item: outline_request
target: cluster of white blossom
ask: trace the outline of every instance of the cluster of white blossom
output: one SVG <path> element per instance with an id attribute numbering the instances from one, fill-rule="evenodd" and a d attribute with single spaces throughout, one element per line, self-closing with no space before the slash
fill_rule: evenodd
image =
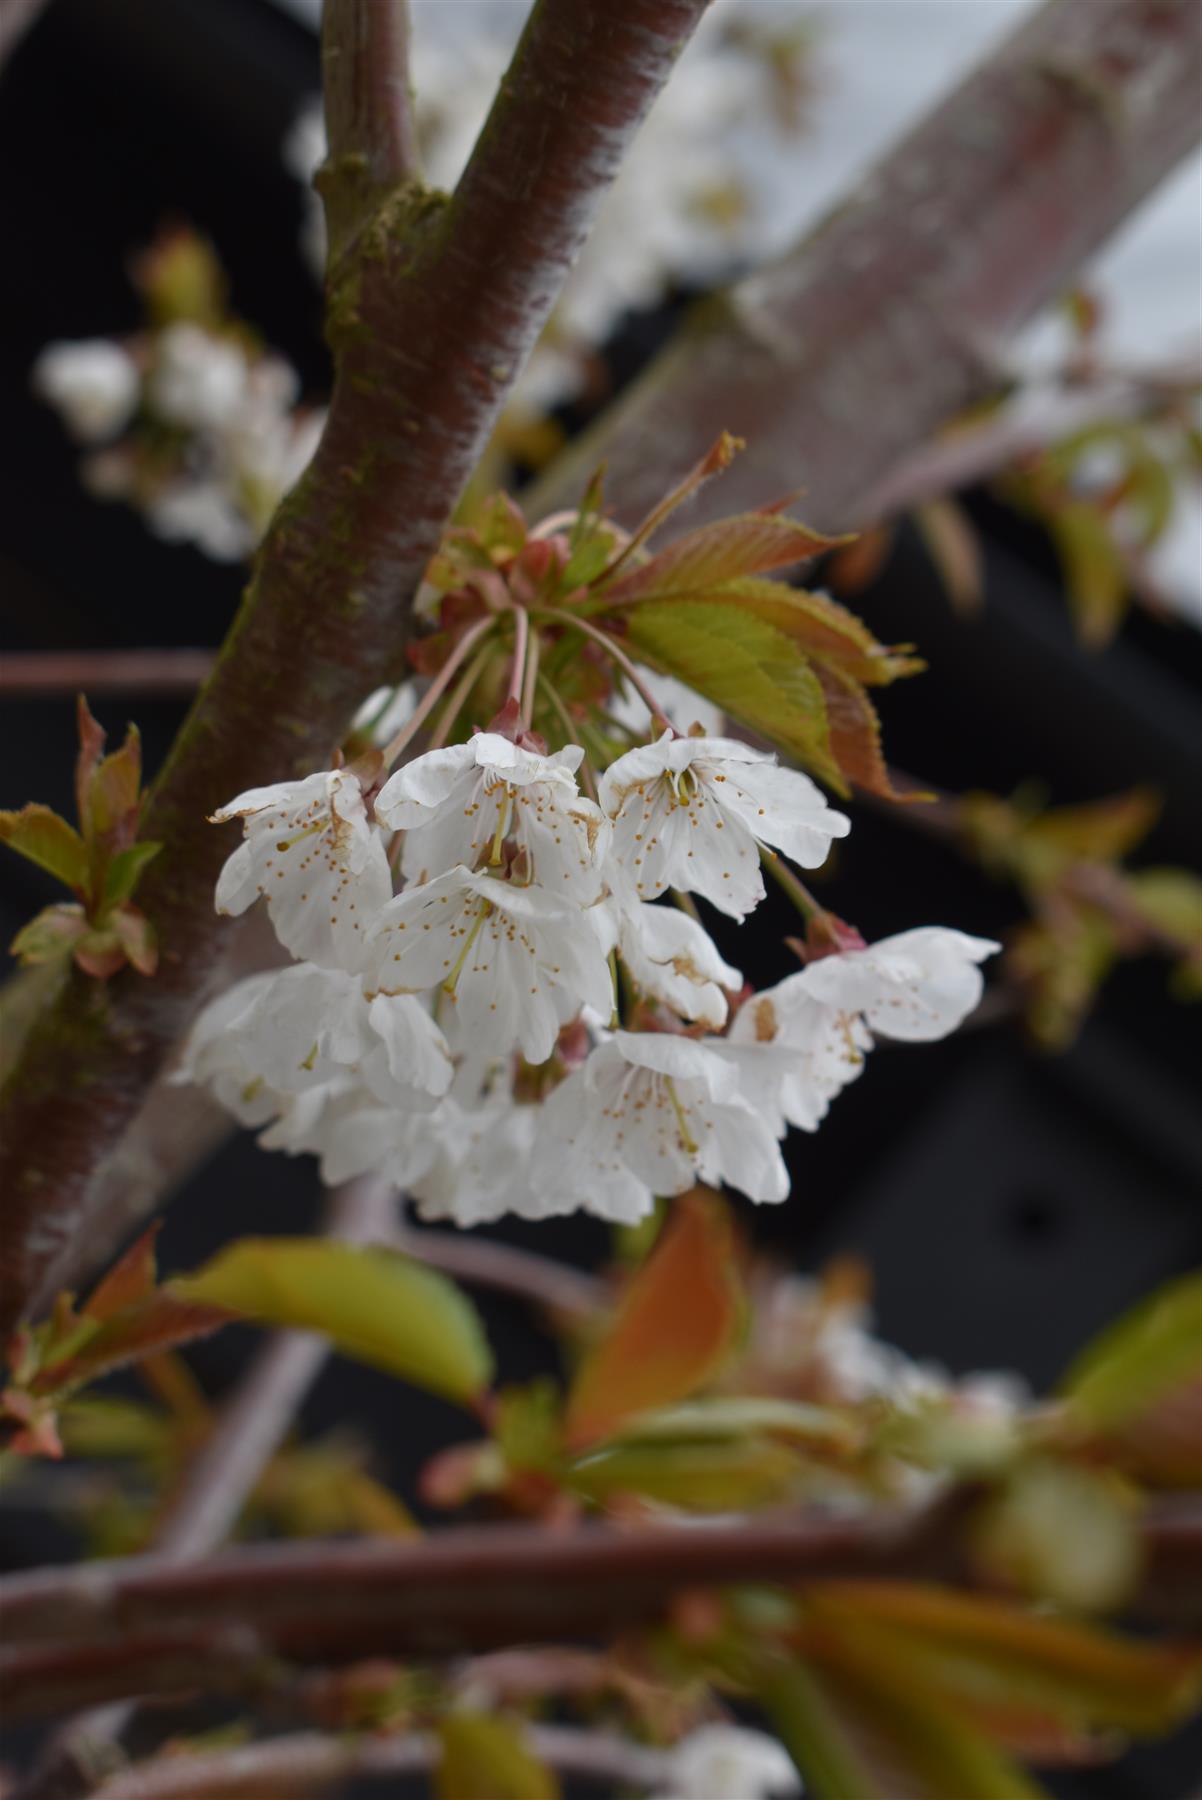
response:
<path id="1" fill-rule="evenodd" d="M 196 1025 L 182 1075 L 204 1083 L 270 1147 L 316 1153 L 329 1183 L 375 1169 L 412 1194 L 424 1215 L 470 1225 L 511 1212 L 535 1219 L 582 1208 L 614 1221 L 637 1222 L 662 1197 L 703 1181 L 735 1187 L 756 1201 L 782 1201 L 790 1185 L 779 1144 L 790 1125 L 813 1131 L 838 1091 L 858 1074 L 877 1034 L 919 1041 L 953 1030 L 981 996 L 980 961 L 998 946 L 938 927 L 910 931 L 877 944 L 818 957 L 771 989 L 745 997 L 742 975 L 726 963 L 696 914 L 691 895 L 740 921 L 764 898 L 760 856 L 780 852 L 805 869 L 819 866 L 850 825 L 806 776 L 737 740 L 666 731 L 620 756 L 604 771 L 594 802 L 577 785 L 583 752 L 573 745 L 552 754 L 517 723 L 405 761 L 382 785 L 378 752 L 361 763 L 239 795 L 214 817 L 244 821 L 244 840 L 227 861 L 216 890 L 217 909 L 237 915 L 263 897 L 278 938 L 298 962 L 281 972 L 254 976 L 211 1004 Z"/>
<path id="2" fill-rule="evenodd" d="M 749 7 L 745 0 L 717 0 L 684 50 L 676 70 L 650 112 L 598 214 L 593 231 L 561 293 L 553 319 L 511 398 L 516 415 L 532 418 L 576 394 L 587 380 L 590 353 L 603 344 L 624 313 L 657 306 L 674 284 L 706 285 L 781 248 L 772 186 L 795 154 L 800 93 L 809 41 L 808 9 L 793 3 Z M 412 77 L 425 178 L 435 187 L 451 189 L 459 178 L 502 78 L 528 8 L 489 4 L 469 30 L 458 17 L 452 25 L 431 0 L 419 0 L 413 13 Z M 320 105 L 315 102 L 298 117 L 285 144 L 285 161 L 298 178 L 308 183 L 326 152 Z M 317 274 L 324 268 L 325 240 L 321 210 L 314 194 L 306 215 L 302 243 Z"/>
<path id="3" fill-rule="evenodd" d="M 92 449 L 82 466 L 85 483 L 98 497 L 127 500 L 139 507 L 152 531 L 167 540 L 191 542 L 215 560 L 238 560 L 250 555 L 280 497 L 294 483 L 314 452 L 323 421 L 319 413 L 298 411 L 299 379 L 291 365 L 277 355 L 257 352 L 236 332 L 218 332 L 182 319 L 127 343 L 103 339 L 52 343 L 40 354 L 33 371 L 34 389 L 57 409 L 74 439 Z"/>

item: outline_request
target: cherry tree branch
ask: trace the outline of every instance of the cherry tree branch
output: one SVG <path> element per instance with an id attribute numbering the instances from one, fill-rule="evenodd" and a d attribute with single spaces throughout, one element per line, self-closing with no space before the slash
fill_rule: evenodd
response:
<path id="1" fill-rule="evenodd" d="M 72 697 L 83 691 L 93 700 L 110 696 L 168 698 L 191 697 L 213 668 L 214 652 L 202 649 L 138 648 L 126 650 L 103 650 L 7 652 L 0 667 L 0 698 Z"/>
<path id="2" fill-rule="evenodd" d="M 590 472 L 605 460 L 608 492 L 622 522 L 639 518 L 660 494 L 665 469 L 684 468 L 701 455 L 720 425 L 748 439 L 748 451 L 695 501 L 694 519 L 759 505 L 769 496 L 802 487 L 806 518 L 828 531 L 863 525 L 878 510 L 873 495 L 895 467 L 953 416 L 997 388 L 1004 341 L 1067 285 L 1080 265 L 1197 142 L 1202 129 L 1202 11 L 1193 0 L 1049 0 L 861 182 L 853 194 L 792 252 L 701 307 L 647 371 L 531 490 L 525 504 L 531 518 L 574 504 Z"/>
<path id="3" fill-rule="evenodd" d="M 402 179 L 365 207 L 357 176 L 353 204 L 336 197 L 344 171 L 383 119 L 375 80 L 360 87 L 340 74 L 329 116 L 331 166 L 324 187 L 333 225 L 344 231 L 348 214 L 363 218 L 349 243 L 337 242 L 327 282 L 328 331 L 337 366 L 329 419 L 313 462 L 276 514 L 256 561 L 243 606 L 149 799 L 143 834 L 165 846 L 140 883 L 138 900 L 160 935 L 160 965 L 154 980 L 126 971 L 102 984 L 73 971 L 57 1003 L 36 1023 L 0 1096 L 0 1185 L 7 1199 L 0 1223 L 0 1335 L 26 1310 L 45 1272 L 69 1240 L 86 1235 L 92 1171 L 133 1117 L 165 1056 L 207 993 L 226 927 L 212 910 L 213 885 L 232 838 L 207 824 L 207 816 L 242 788 L 284 780 L 326 764 L 363 695 L 401 671 L 413 593 L 458 494 L 471 471 L 633 134 L 701 14 L 706 0 L 538 0 L 457 191 L 448 201 Z M 345 29 L 361 49 L 370 40 L 365 11 L 333 4 L 326 19 L 326 63 Z M 373 0 L 371 12 L 396 12 L 395 0 Z"/>
<path id="4" fill-rule="evenodd" d="M 901 460 L 864 501 L 865 517 L 883 518 L 923 502 L 983 481 L 1031 454 L 1092 425 L 1137 418 L 1164 403 L 1173 393 L 1202 386 L 1202 367 L 1182 362 L 1178 367 L 1127 372 L 1077 386 L 1063 386 L 1022 395 L 979 424 L 961 426 L 940 435 Z"/>
<path id="5" fill-rule="evenodd" d="M 407 0 L 325 0 L 322 43 L 322 78 L 330 154 L 316 181 L 325 199 L 332 258 L 341 255 L 357 230 L 369 223 L 375 208 L 395 183 L 419 177 L 420 169 L 415 115 L 409 83 L 409 25 Z"/>
<path id="6" fill-rule="evenodd" d="M 619 1530 L 598 1525 L 560 1534 L 529 1526 L 455 1527 L 417 1542 L 304 1542 L 244 1547 L 183 1568 L 155 1555 L 19 1574 L 0 1580 L 0 1696 L 10 1719 L 41 1716 L 117 1698 L 188 1690 L 268 1695 L 287 1678 L 281 1663 L 332 1665 L 375 1655 L 445 1657 L 508 1644 L 572 1642 L 654 1620 L 679 1592 L 743 1582 L 789 1584 L 836 1576 L 965 1580 L 957 1528 L 975 1496 L 963 1489 L 923 1508 L 884 1508 L 852 1518 L 801 1515 Z M 1133 1607 L 1141 1616 L 1194 1630 L 1202 1616 L 1202 1497 L 1191 1495 L 1148 1504 L 1142 1523 L 1145 1571 Z"/>
<path id="7" fill-rule="evenodd" d="M 153 1758 L 107 1781 L 103 1788 L 104 1800 L 257 1800 L 329 1790 L 335 1783 L 389 1778 L 431 1771 L 439 1761 L 439 1741 L 426 1735 L 335 1737 L 316 1732 L 297 1732 L 222 1752 Z M 537 1760 L 567 1776 L 612 1787 L 648 1789 L 666 1785 L 671 1769 L 671 1755 L 606 1732 L 540 1725 L 524 1731 L 526 1745 Z"/>

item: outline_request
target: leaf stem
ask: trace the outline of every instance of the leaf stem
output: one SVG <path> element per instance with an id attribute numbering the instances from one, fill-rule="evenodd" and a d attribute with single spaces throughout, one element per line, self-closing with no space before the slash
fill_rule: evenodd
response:
<path id="1" fill-rule="evenodd" d="M 673 731 L 672 727 L 658 701 L 642 679 L 633 663 L 612 637 L 577 615 L 557 608 L 539 607 L 539 614 L 576 629 L 597 643 L 620 669 L 649 710 L 653 727 Z"/>
<path id="2" fill-rule="evenodd" d="M 489 615 L 466 632 L 430 684 L 414 712 L 382 752 L 385 766 L 390 766 L 415 736 L 471 650 L 485 634 L 494 628 L 497 622 L 495 616 Z"/>

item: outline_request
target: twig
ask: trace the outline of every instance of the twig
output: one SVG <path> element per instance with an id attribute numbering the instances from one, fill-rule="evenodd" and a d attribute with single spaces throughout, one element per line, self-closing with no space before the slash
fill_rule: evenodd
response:
<path id="1" fill-rule="evenodd" d="M 141 881 L 137 898 L 157 929 L 161 950 L 158 975 L 98 983 L 75 972 L 35 1027 L 1 1096 L 0 1338 L 23 1313 L 66 1243 L 86 1237 L 91 1173 L 128 1125 L 164 1058 L 205 996 L 225 928 L 212 909 L 212 888 L 232 838 L 205 821 L 232 794 L 325 765 L 363 695 L 400 673 L 414 592 L 452 507 L 495 423 L 514 375 L 532 347 L 629 141 L 705 7 L 705 0 L 610 0 L 606 6 L 538 0 L 464 176 L 450 201 L 420 193 L 404 179 L 382 195 L 331 272 L 327 316 L 337 375 L 326 429 L 313 461 L 268 528 L 241 612 L 153 791 L 143 833 L 165 847 Z M 362 108 L 333 105 L 327 201 L 340 224 L 363 199 L 336 200 L 339 172 L 380 110 L 374 99 Z M 327 57 L 347 9 L 332 5 L 327 22 Z M 372 13 L 390 11 L 394 0 L 373 0 Z"/>
<path id="2" fill-rule="evenodd" d="M 528 1300 L 554 1314 L 589 1317 L 604 1306 L 608 1290 L 601 1280 L 549 1258 L 469 1234 L 401 1226 L 390 1240 L 400 1250 L 470 1285 L 485 1287 Z"/>
<path id="3" fill-rule="evenodd" d="M 427 1735 L 339 1737 L 305 1731 L 222 1752 L 154 1758 L 104 1783 L 101 1800 L 258 1800 L 273 1800 L 355 1780 L 384 1779 L 428 1771 L 438 1764 L 439 1742 Z M 635 1744 L 612 1733 L 551 1726 L 529 1727 L 524 1734 L 528 1748 L 538 1761 L 576 1779 L 616 1786 L 649 1789 L 665 1785 L 671 1771 L 671 1754 Z"/>
<path id="4" fill-rule="evenodd" d="M 55 652 L 6 652 L 0 664 L 0 698 L 72 697 L 83 691 L 91 700 L 110 696 L 166 698 L 191 697 L 212 670 L 215 653 L 206 649 L 138 649 L 124 650 L 90 650 Z"/>
<path id="5" fill-rule="evenodd" d="M 695 521 L 762 504 L 766 495 L 803 489 L 806 520 L 828 531 L 860 526 L 874 515 L 873 495 L 893 470 L 953 417 L 997 388 L 1004 341 L 1069 284 L 1080 265 L 1197 142 L 1202 123 L 1202 11 L 1193 0 L 1053 0 L 1040 8 L 925 121 L 889 153 L 796 250 L 700 308 L 643 375 L 532 489 L 526 507 L 531 519 L 571 506 L 600 462 L 607 462 L 607 495 L 622 522 L 637 520 L 661 490 L 665 472 L 689 466 L 723 426 L 748 440 L 746 453 L 693 503 Z"/>
<path id="6" fill-rule="evenodd" d="M 973 485 L 1008 468 L 1021 459 L 1090 426 L 1107 421 L 1135 418 L 1163 402 L 1176 387 L 1197 386 L 1202 379 L 1200 369 L 1183 364 L 1180 368 L 1130 373 L 1081 388 L 1066 387 L 1018 396 L 980 424 L 956 427 L 903 458 L 863 502 L 865 517 L 882 519 L 928 500 Z"/>

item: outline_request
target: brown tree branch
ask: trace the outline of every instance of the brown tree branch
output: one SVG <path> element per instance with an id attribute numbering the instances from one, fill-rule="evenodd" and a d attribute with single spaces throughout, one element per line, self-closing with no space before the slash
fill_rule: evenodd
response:
<path id="1" fill-rule="evenodd" d="M 212 670 L 215 652 L 201 649 L 138 648 L 127 650 L 105 650 L 6 652 L 0 664 L 0 698 L 73 697 L 81 691 L 93 700 L 110 696 L 166 698 L 191 697 Z"/>
<path id="2" fill-rule="evenodd" d="M 1028 397 L 1023 395 L 980 424 L 962 426 L 942 434 L 902 459 L 864 501 L 865 517 L 884 518 L 931 499 L 973 485 L 1013 466 L 1016 462 L 1090 426 L 1115 420 L 1137 419 L 1177 392 L 1202 385 L 1202 368 L 1182 363 L 1178 368 L 1125 373 L 1076 387 L 1066 386 Z"/>
<path id="3" fill-rule="evenodd" d="M 522 1299 L 554 1315 L 587 1317 L 604 1306 L 608 1292 L 603 1280 L 541 1254 L 521 1250 L 469 1232 L 418 1229 L 403 1225 L 391 1233 L 390 1245 L 470 1286 L 481 1287 Z"/>
<path id="4" fill-rule="evenodd" d="M 929 1507 L 884 1509 L 853 1519 L 791 1517 L 620 1532 L 600 1526 L 559 1534 L 528 1526 L 449 1529 L 415 1544 L 371 1541 L 280 1544 L 237 1549 L 185 1568 L 157 1555 L 10 1576 L 0 1582 L 0 1696 L 9 1716 L 51 1712 L 133 1693 L 170 1692 L 195 1684 L 245 1689 L 256 1681 L 270 1681 L 275 1657 L 320 1664 L 377 1655 L 456 1655 L 521 1642 L 573 1641 L 656 1617 L 679 1589 L 741 1581 L 798 1581 L 811 1576 L 932 1572 L 947 1562 L 950 1529 L 964 1508 L 961 1495 Z"/>
<path id="5" fill-rule="evenodd" d="M 1050 0 L 860 183 L 858 189 L 793 252 L 701 307 L 671 345 L 529 493 L 526 509 L 533 518 L 574 503 L 592 469 L 606 460 L 610 498 L 624 522 L 639 518 L 662 492 L 664 471 L 688 467 L 724 427 L 748 439 L 748 451 L 695 502 L 694 519 L 764 503 L 764 497 L 802 487 L 806 519 L 825 530 L 861 526 L 874 514 L 873 490 L 947 420 L 996 387 L 1003 341 L 1066 286 L 1083 261 L 1196 143 L 1202 130 L 1202 11 L 1193 0 Z"/>
<path id="6" fill-rule="evenodd" d="M 240 1548 L 183 1568 L 155 1555 L 15 1575 L 0 1581 L 0 1696 L 11 1719 L 63 1711 L 104 1699 L 187 1690 L 266 1693 L 282 1679 L 278 1660 L 329 1666 L 375 1655 L 445 1657 L 513 1643 L 574 1642 L 655 1619 L 678 1592 L 740 1582 L 794 1584 L 817 1578 L 900 1576 L 964 1581 L 958 1527 L 975 1496 L 964 1489 L 923 1508 L 884 1508 L 851 1519 L 804 1515 L 625 1530 L 595 1525 L 561 1534 L 529 1526 L 452 1528 L 415 1543 L 356 1541 L 286 1543 Z M 1142 1522 L 1146 1572 L 1133 1606 L 1141 1615 L 1195 1630 L 1202 1616 L 1202 1496 L 1149 1503 Z"/>
<path id="7" fill-rule="evenodd" d="M 322 41 L 323 94 L 330 154 L 316 181 L 324 196 L 331 260 L 342 256 L 357 231 L 368 224 L 376 207 L 392 187 L 406 180 L 418 180 L 420 168 L 415 115 L 409 83 L 409 24 L 407 0 L 325 0 Z"/>
<path id="8" fill-rule="evenodd" d="M 706 0 L 609 0 L 607 6 L 538 0 L 464 176 L 449 202 L 403 183 L 385 193 L 329 275 L 327 324 L 337 368 L 329 419 L 313 463 L 277 514 L 259 553 L 242 609 L 150 798 L 143 834 L 166 845 L 143 879 L 137 898 L 158 929 L 162 957 L 154 980 L 124 973 L 103 984 L 73 972 L 59 1000 L 35 1026 L 1 1096 L 0 1334 L 22 1314 L 65 1242 L 87 1232 L 87 1193 L 92 1171 L 132 1118 L 165 1055 L 205 996 L 225 927 L 212 908 L 213 884 L 233 837 L 206 824 L 207 815 L 242 788 L 285 779 L 327 762 L 362 696 L 401 670 L 413 592 L 459 491 L 467 478 L 633 134 L 702 11 Z M 333 135 L 329 198 L 345 148 Z M 347 15 L 335 6 L 329 28 Z"/>
<path id="9" fill-rule="evenodd" d="M 429 1771 L 438 1765 L 439 1742 L 427 1735 L 335 1737 L 316 1732 L 297 1732 L 223 1752 L 153 1758 L 105 1782 L 102 1800 L 258 1800 L 278 1800 L 281 1795 L 299 1795 L 355 1780 L 380 1780 Z M 665 1786 L 671 1770 L 671 1754 L 631 1742 L 611 1733 L 552 1726 L 527 1727 L 524 1740 L 536 1759 L 566 1776 L 623 1788 L 647 1789 Z"/>

